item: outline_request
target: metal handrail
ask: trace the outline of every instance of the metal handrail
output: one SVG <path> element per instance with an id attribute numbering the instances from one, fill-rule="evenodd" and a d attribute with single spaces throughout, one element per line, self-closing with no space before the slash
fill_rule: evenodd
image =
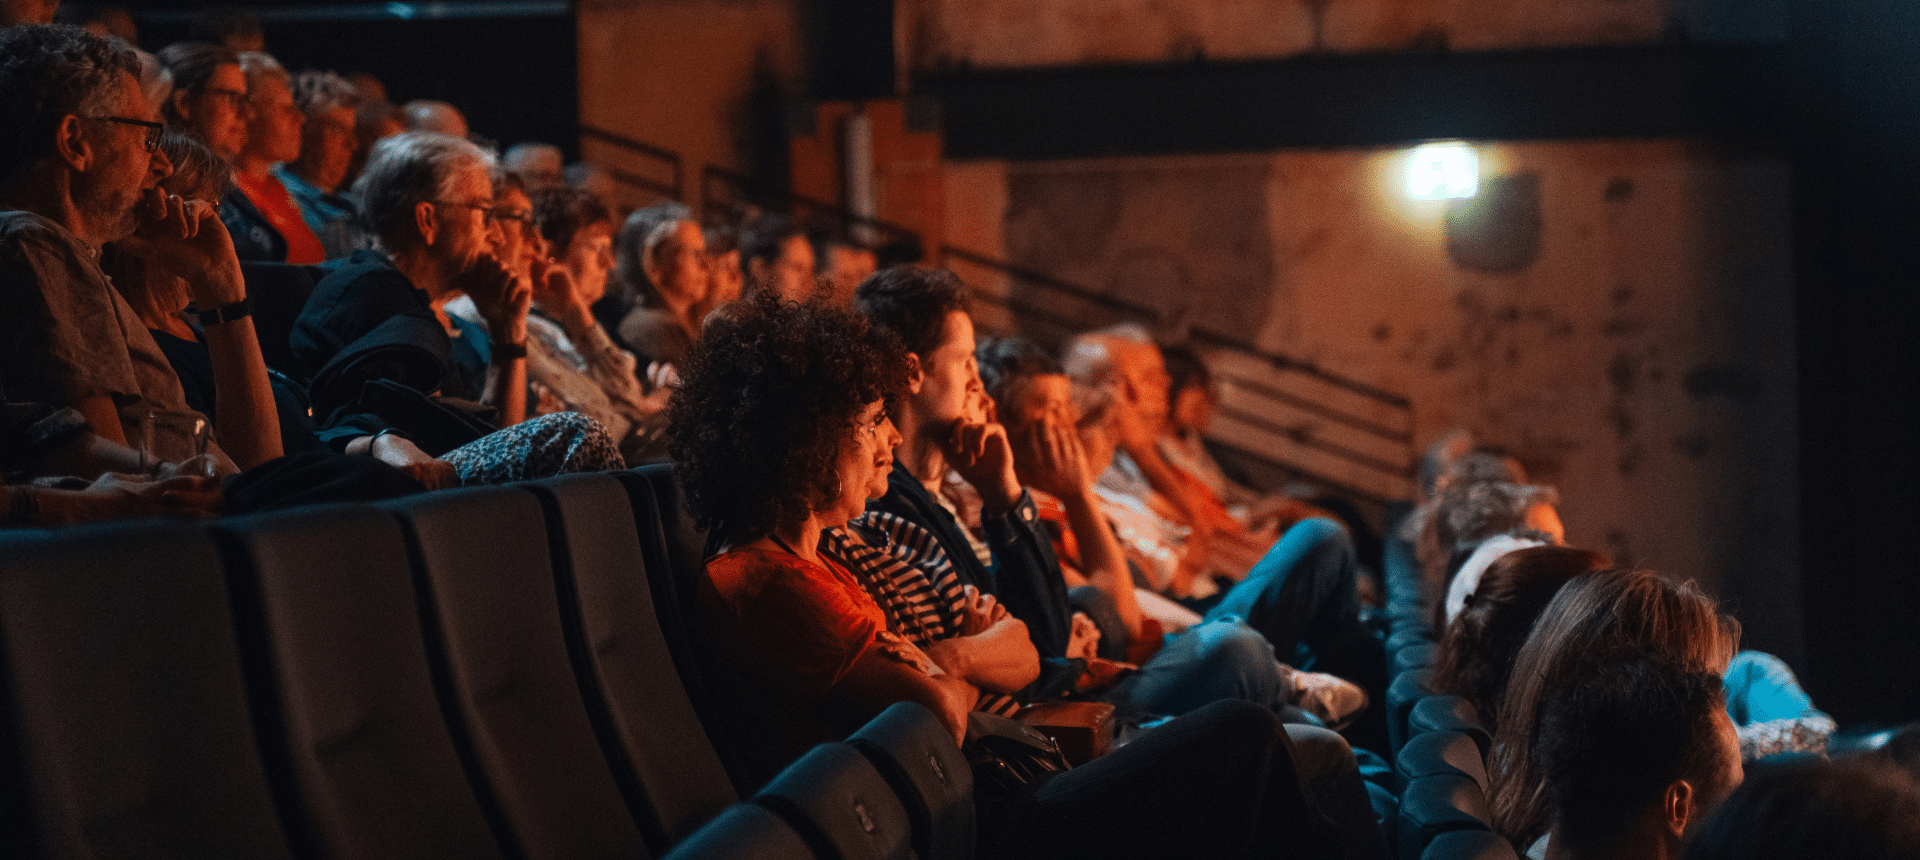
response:
<path id="1" fill-rule="evenodd" d="M 652 159 L 665 165 L 672 178 L 665 183 L 616 168 L 602 168 L 617 180 L 661 193 L 676 200 L 683 200 L 685 191 L 682 158 L 677 152 L 613 132 L 584 124 L 579 127 L 579 135 L 594 138 Z"/>
<path id="2" fill-rule="evenodd" d="M 1243 409 L 1225 408 L 1221 414 L 1260 432 L 1285 438 L 1304 449 L 1320 452 L 1371 473 L 1405 479 L 1411 476 L 1413 461 L 1412 402 L 1403 395 L 1327 370 L 1308 360 L 1258 348 L 1244 340 L 1206 329 L 1194 328 L 1186 332 L 1193 341 L 1250 358 L 1278 372 L 1299 375 L 1378 404 L 1405 418 L 1399 429 L 1311 397 L 1282 390 L 1255 379 L 1235 378 L 1234 384 L 1251 395 L 1314 416 L 1386 443 L 1405 456 L 1399 463 L 1299 428 L 1289 427 Z M 734 171 L 709 165 L 702 169 L 702 199 L 710 215 L 736 216 L 752 208 L 829 217 L 845 227 L 862 226 L 919 242 L 919 233 L 903 226 L 855 214 L 844 206 L 794 193 Z M 933 249 L 936 264 L 946 266 L 951 260 L 992 270 L 1011 279 L 1070 297 L 1119 318 L 1154 327 L 1164 322 L 1156 311 L 1048 274 L 957 247 L 943 245 Z M 1018 317 L 1072 332 L 1089 327 L 1084 318 L 1014 296 L 975 289 L 973 298 L 1002 308 Z M 1380 501 L 1384 495 L 1299 462 L 1228 446 L 1307 478 Z"/>

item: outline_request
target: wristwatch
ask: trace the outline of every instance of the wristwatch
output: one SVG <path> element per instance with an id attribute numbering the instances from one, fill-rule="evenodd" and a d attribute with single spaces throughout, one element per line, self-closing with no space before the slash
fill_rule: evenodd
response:
<path id="1" fill-rule="evenodd" d="M 235 302 L 210 310 L 200 311 L 197 315 L 202 326 L 211 326 L 233 321 L 251 316 L 253 312 L 252 298 L 248 297 Z"/>

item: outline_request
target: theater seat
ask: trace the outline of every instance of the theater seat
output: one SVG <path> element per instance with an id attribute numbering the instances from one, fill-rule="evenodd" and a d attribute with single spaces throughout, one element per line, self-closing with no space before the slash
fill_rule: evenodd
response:
<path id="1" fill-rule="evenodd" d="M 1396 675 L 1417 669 L 1430 668 L 1434 663 L 1438 647 L 1430 642 L 1421 642 L 1408 645 L 1395 652 L 1393 657 L 1394 671 Z"/>
<path id="2" fill-rule="evenodd" d="M 1438 834 L 1420 856 L 1420 860 L 1519 860 L 1515 848 L 1504 838 L 1490 831 L 1470 830 L 1461 830 Z"/>
<path id="3" fill-rule="evenodd" d="M 570 653 L 604 752 L 626 764 L 615 771 L 630 801 L 652 812 L 642 823 L 650 847 L 660 855 L 739 799 L 686 693 L 658 621 L 647 579 L 647 565 L 627 492 L 615 477 L 586 473 L 520 485 L 540 498 L 551 534 L 556 535 L 555 567 Z"/>
<path id="4" fill-rule="evenodd" d="M 696 589 L 703 575 L 707 534 L 693 522 L 670 464 L 663 463 L 612 474 L 627 491 L 641 540 L 648 581 L 656 615 L 682 681 L 683 686 L 738 794 L 751 795 L 761 784 L 742 763 L 741 746 L 717 707 L 701 674 L 694 627 Z"/>
<path id="5" fill-rule="evenodd" d="M 1491 734 L 1480 721 L 1477 711 L 1471 703 L 1460 696 L 1427 696 L 1415 704 L 1409 715 L 1408 732 L 1410 740 L 1424 733 L 1436 731 L 1450 731 L 1466 735 L 1478 746 L 1483 758 L 1490 752 Z"/>
<path id="6" fill-rule="evenodd" d="M 665 860 L 813 860 L 816 856 L 799 834 L 784 818 L 765 808 L 751 803 L 740 803 L 731 807 L 676 847 Z"/>
<path id="7" fill-rule="evenodd" d="M 1389 654 L 1397 654 L 1403 649 L 1417 645 L 1428 644 L 1434 644 L 1435 640 L 1430 629 L 1424 626 L 1414 625 L 1404 625 L 1395 628 L 1393 632 L 1386 640 L 1385 647 Z"/>
<path id="8" fill-rule="evenodd" d="M 646 851 L 637 821 L 647 813 L 628 809 L 591 724 L 567 654 L 550 559 L 551 549 L 540 503 L 531 493 L 511 487 L 483 487 L 432 493 L 381 504 L 401 516 L 414 552 L 416 580 L 421 584 L 430 652 L 438 663 L 457 736 L 464 732 L 478 770 L 483 774 L 522 848 L 530 858 L 631 858 Z"/>
<path id="9" fill-rule="evenodd" d="M 1433 775 L 1457 775 L 1469 777 L 1485 792 L 1489 783 L 1481 748 L 1467 735 L 1450 731 L 1437 731 L 1418 735 L 1411 739 L 1396 758 L 1396 769 L 1409 781 Z"/>
<path id="10" fill-rule="evenodd" d="M 405 538 L 392 514 L 364 506 L 328 506 L 221 522 L 216 533 L 229 548 L 230 578 L 246 650 L 272 657 L 260 694 L 281 714 L 281 736 L 273 740 L 285 762 L 285 778 L 296 785 L 304 825 L 323 857 L 489 858 L 502 856 L 500 821 L 489 821 L 462 764 L 442 713 L 426 655 Z"/>
<path id="11" fill-rule="evenodd" d="M 95 527 L 49 533 L 0 533 L 0 665 L 6 689 L 0 722 L 0 857 L 116 857 L 287 858 L 292 856 L 257 749 L 218 551 L 211 535 L 196 526 L 167 522 Z"/>
<path id="12" fill-rule="evenodd" d="M 806 839 L 817 855 L 845 860 L 887 860 L 912 856 L 911 833 L 908 815 L 894 791 L 862 754 L 844 743 L 820 744 L 776 776 L 753 800 L 783 816 Z"/>
<path id="13" fill-rule="evenodd" d="M 974 856 L 975 830 L 972 775 L 968 763 L 946 729 L 930 711 L 915 702 L 897 702 L 847 740 L 848 744 L 865 755 L 892 787 L 904 806 L 912 827 L 914 852 L 922 860 L 968 860 Z"/>
<path id="14" fill-rule="evenodd" d="M 1426 685 L 1431 677 L 1431 669 L 1418 669 L 1397 675 L 1387 690 L 1387 713 L 1390 744 L 1396 753 L 1408 741 L 1408 723 L 1412 709 L 1419 699 L 1431 694 Z"/>
<path id="15" fill-rule="evenodd" d="M 1411 781 L 1401 795 L 1398 833 L 1395 843 L 1402 860 L 1418 860 L 1431 843 L 1444 833 L 1461 830 L 1488 831 L 1490 815 L 1484 792 L 1471 778 L 1458 775 L 1433 775 Z"/>

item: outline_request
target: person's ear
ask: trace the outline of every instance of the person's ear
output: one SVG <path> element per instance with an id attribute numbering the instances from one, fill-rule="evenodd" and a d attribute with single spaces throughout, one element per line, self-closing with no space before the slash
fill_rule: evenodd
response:
<path id="1" fill-rule="evenodd" d="M 420 201 L 415 204 L 414 212 L 416 228 L 423 246 L 429 246 L 433 244 L 434 238 L 438 231 L 438 223 L 439 219 L 437 207 L 430 201 Z"/>
<path id="2" fill-rule="evenodd" d="M 907 364 L 907 385 L 909 394 L 916 395 L 920 393 L 924 385 L 925 377 L 919 356 L 909 352 L 906 356 Z"/>
<path id="3" fill-rule="evenodd" d="M 641 263 L 642 271 L 649 283 L 655 285 L 656 290 L 660 288 L 664 271 L 658 260 L 664 255 L 669 244 L 665 242 L 657 242 L 652 249 L 644 250 L 641 256 Z"/>
<path id="4" fill-rule="evenodd" d="M 1663 825 L 1677 838 L 1683 836 L 1696 810 L 1695 790 L 1687 780 L 1676 780 L 1664 791 L 1662 805 Z"/>
<path id="5" fill-rule="evenodd" d="M 76 171 L 85 171 L 91 163 L 94 151 L 93 142 L 87 139 L 78 116 L 69 114 L 64 116 L 56 126 L 55 133 L 55 144 L 56 154 L 60 160 Z"/>
<path id="6" fill-rule="evenodd" d="M 173 113 L 183 120 L 191 122 L 191 111 L 188 105 L 188 91 L 181 89 L 176 89 L 168 96 L 168 102 L 172 107 Z"/>

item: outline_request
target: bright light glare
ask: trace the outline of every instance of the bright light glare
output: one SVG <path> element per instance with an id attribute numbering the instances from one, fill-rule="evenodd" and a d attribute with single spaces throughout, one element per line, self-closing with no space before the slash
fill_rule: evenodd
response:
<path id="1" fill-rule="evenodd" d="M 1424 145 L 1411 150 L 1407 157 L 1407 195 L 1414 200 L 1472 199 L 1477 193 L 1478 179 L 1478 155 L 1473 147 L 1464 143 L 1438 143 Z"/>

